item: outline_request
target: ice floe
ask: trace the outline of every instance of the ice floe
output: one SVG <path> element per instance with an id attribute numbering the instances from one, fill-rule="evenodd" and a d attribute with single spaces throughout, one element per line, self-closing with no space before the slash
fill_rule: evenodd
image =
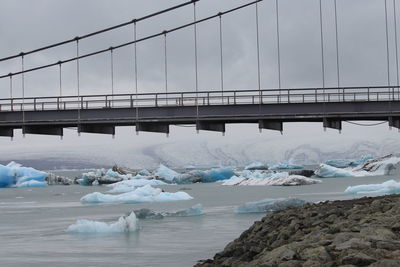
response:
<path id="1" fill-rule="evenodd" d="M 216 169 L 204 170 L 193 170 L 183 174 L 178 174 L 180 175 L 176 176 L 173 182 L 182 184 L 187 183 L 196 183 L 200 182 L 204 183 L 220 181 L 228 179 L 235 175 L 235 172 L 230 168 L 214 168 Z"/>
<path id="2" fill-rule="evenodd" d="M 144 177 L 139 175 L 137 176 L 136 176 L 132 179 L 119 182 L 112 184 L 107 185 L 107 186 L 113 188 L 108 191 L 110 193 L 124 193 L 129 192 L 134 190 L 138 187 L 139 187 L 147 185 L 155 186 L 166 185 L 168 184 L 160 180 L 152 179 L 145 179 L 141 177 Z"/>
<path id="3" fill-rule="evenodd" d="M 108 203 L 131 204 L 142 203 L 163 202 L 176 201 L 185 200 L 189 200 L 193 198 L 185 192 L 181 192 L 179 191 L 175 193 L 165 192 L 158 188 L 154 188 L 150 185 L 146 185 L 136 189 L 132 191 L 116 195 L 109 194 L 105 194 L 98 192 L 90 193 L 81 198 L 81 203 Z"/>
<path id="4" fill-rule="evenodd" d="M 349 194 L 364 195 L 378 195 L 391 194 L 400 193 L 400 182 L 398 182 L 394 180 L 390 180 L 380 184 L 369 184 L 353 186 L 349 186 L 345 191 L 345 193 Z"/>
<path id="5" fill-rule="evenodd" d="M 325 178 L 338 177 L 356 177 L 369 176 L 386 175 L 390 175 L 394 170 L 399 168 L 400 164 L 400 158 L 391 155 L 386 156 L 374 159 L 368 160 L 362 164 L 352 168 L 351 167 L 342 169 L 343 168 L 337 168 L 326 164 L 322 164 L 315 170 L 315 174 L 319 177 Z"/>
<path id="6" fill-rule="evenodd" d="M 109 224 L 102 222 L 90 220 L 82 219 L 77 220 L 74 224 L 70 225 L 67 229 L 67 232 L 76 233 L 90 233 L 94 234 L 105 233 L 127 233 L 137 231 L 139 228 L 138 219 L 133 211 L 129 216 L 123 216 L 119 218 L 117 222 Z"/>
<path id="7" fill-rule="evenodd" d="M 204 214 L 202 205 L 201 204 L 197 204 L 189 208 L 174 212 L 160 212 L 160 213 L 152 211 L 152 210 L 144 208 L 139 210 L 134 211 L 138 219 L 161 219 L 165 217 L 185 217 L 196 216 L 200 216 Z"/>
<path id="8" fill-rule="evenodd" d="M 373 159 L 373 157 L 371 156 L 365 156 L 356 161 L 345 159 L 341 159 L 329 160 L 324 163 L 326 164 L 335 167 L 339 168 L 354 167 L 355 167 L 364 163 L 369 160 Z"/>
<path id="9" fill-rule="evenodd" d="M 19 188 L 36 187 L 47 187 L 48 185 L 48 183 L 46 182 L 42 182 L 34 180 L 29 180 L 31 181 L 27 181 L 15 184 L 17 185 L 15 186 Z"/>
<path id="10" fill-rule="evenodd" d="M 277 164 L 270 167 L 269 166 L 269 170 L 279 170 L 296 169 L 303 169 L 304 167 L 304 166 L 292 163 L 291 161 L 284 161 L 282 162 Z"/>
<path id="11" fill-rule="evenodd" d="M 278 186 L 288 186 L 307 185 L 319 183 L 322 181 L 310 178 L 304 176 L 296 175 L 290 175 L 286 172 L 270 173 L 266 173 L 257 171 L 253 172 L 244 171 L 240 176 L 234 176 L 229 179 L 224 181 L 221 185 L 248 185 L 255 186 L 259 185 Z"/>
<path id="12" fill-rule="evenodd" d="M 290 207 L 298 207 L 302 206 L 307 203 L 306 202 L 306 201 L 294 198 L 281 198 L 277 199 L 266 199 L 259 201 L 253 202 L 249 202 L 243 205 L 236 208 L 235 211 L 237 213 L 268 213 L 283 210 Z"/>
<path id="13" fill-rule="evenodd" d="M 250 164 L 245 167 L 245 170 L 268 170 L 269 166 L 265 163 L 259 162 L 254 162 Z"/>
<path id="14" fill-rule="evenodd" d="M 17 184 L 21 184 L 25 182 L 31 181 L 44 182 L 48 175 L 47 173 L 28 167 L 24 167 L 20 164 L 13 162 L 11 162 L 5 166 L 0 164 L 0 187 L 13 187 Z M 29 186 L 29 182 L 24 184 L 25 187 Z"/>

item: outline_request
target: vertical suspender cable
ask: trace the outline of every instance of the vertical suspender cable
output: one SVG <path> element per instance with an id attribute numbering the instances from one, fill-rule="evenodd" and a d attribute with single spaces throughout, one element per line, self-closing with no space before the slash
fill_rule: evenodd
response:
<path id="1" fill-rule="evenodd" d="M 167 56 L 167 35 L 165 31 L 164 34 L 164 64 L 165 80 L 165 84 L 166 100 L 166 105 L 168 105 L 168 73 Z"/>
<path id="2" fill-rule="evenodd" d="M 398 51 L 398 46 L 397 27 L 397 15 L 396 4 L 396 0 L 393 0 L 394 25 L 395 43 L 395 48 L 396 66 L 396 81 L 397 81 L 396 85 L 399 86 L 399 68 Z M 399 101 L 399 87 L 397 89 L 397 98 Z"/>
<path id="3" fill-rule="evenodd" d="M 197 24 L 195 23 L 194 25 L 194 46 L 195 72 L 195 81 L 196 99 L 196 118 L 198 122 L 199 115 L 198 96 L 198 64 L 197 45 Z M 194 23 L 195 21 L 196 23 L 196 2 L 194 2 L 193 5 L 193 11 Z"/>
<path id="4" fill-rule="evenodd" d="M 385 16 L 385 25 L 386 43 L 386 50 L 387 68 L 387 83 L 389 87 L 390 85 L 390 66 L 389 51 L 389 47 L 388 26 L 388 22 L 387 5 L 387 0 L 384 0 Z M 390 94 L 390 88 L 388 88 L 389 90 L 389 96 Z"/>
<path id="5" fill-rule="evenodd" d="M 219 17 L 219 33 L 220 57 L 220 76 L 221 82 L 222 100 L 222 104 L 224 104 L 224 85 L 223 60 L 223 41 L 222 24 L 222 16 L 220 12 Z"/>
<path id="6" fill-rule="evenodd" d="M 260 105 L 262 101 L 261 96 L 261 89 L 260 64 L 260 56 L 259 37 L 259 24 L 258 7 L 258 3 L 255 4 L 256 20 L 256 32 L 257 58 L 257 73 L 258 83 L 259 97 Z"/>
<path id="7" fill-rule="evenodd" d="M 334 5 L 335 23 L 335 32 L 336 50 L 336 61 L 337 79 L 337 83 L 338 89 L 341 85 L 340 80 L 340 73 L 339 54 L 339 43 L 338 38 L 339 40 L 338 31 L 338 23 L 337 4 L 337 0 L 334 0 Z M 340 90 L 337 92 L 340 93 Z M 339 96 L 338 97 L 339 99 Z"/>
<path id="8" fill-rule="evenodd" d="M 25 101 L 25 83 L 24 66 L 24 55 L 25 54 L 21 53 L 21 63 L 22 73 L 21 77 L 22 87 L 22 128 L 23 136 L 25 137 Z"/>
<path id="9" fill-rule="evenodd" d="M 80 94 L 80 74 L 79 57 L 79 39 L 80 38 L 76 37 L 76 58 L 77 56 L 76 65 L 77 83 L 78 101 L 78 124 L 77 122 L 78 129 L 78 133 L 80 136 L 80 122 L 81 116 L 80 111 L 81 107 Z"/>
<path id="10" fill-rule="evenodd" d="M 319 0 L 319 8 L 320 26 L 320 34 L 321 52 L 321 62 L 322 80 L 323 91 L 324 97 L 324 102 L 325 100 L 325 71 L 324 52 L 324 44 L 323 27 L 322 8 L 322 2 L 323 1 Z"/>
<path id="11" fill-rule="evenodd" d="M 10 105 L 10 110 L 13 111 L 13 98 L 12 100 L 13 96 L 13 80 L 12 80 L 13 78 L 11 73 L 9 74 L 10 80 L 10 102 L 11 100 Z"/>
<path id="12" fill-rule="evenodd" d="M 114 58 L 113 49 L 111 46 L 110 51 L 110 64 L 111 80 L 111 86 L 112 102 L 110 106 L 113 107 L 114 105 Z"/>
<path id="13" fill-rule="evenodd" d="M 137 42 L 136 44 L 137 36 L 137 25 L 135 20 L 134 25 L 133 31 L 134 37 L 133 35 L 134 39 L 134 68 L 135 86 L 135 92 L 136 106 L 135 110 L 136 116 L 136 121 L 135 125 L 136 129 L 136 134 L 138 134 L 138 121 L 139 117 L 138 110 L 138 81 L 137 62 Z"/>
<path id="14" fill-rule="evenodd" d="M 59 63 L 59 88 L 60 96 L 62 96 L 62 65 L 60 61 Z"/>
<path id="15" fill-rule="evenodd" d="M 279 7 L 278 0 L 275 1 L 276 17 L 276 23 L 277 41 L 277 52 L 278 70 L 278 88 L 281 89 L 281 69 L 280 50 L 280 40 L 279 21 Z M 280 95 L 280 90 L 279 93 Z"/>

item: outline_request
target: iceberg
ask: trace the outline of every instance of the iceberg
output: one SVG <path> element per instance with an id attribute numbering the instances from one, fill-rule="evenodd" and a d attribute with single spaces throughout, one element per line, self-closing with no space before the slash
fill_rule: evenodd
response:
<path id="1" fill-rule="evenodd" d="M 296 169 L 303 169 L 304 167 L 305 166 L 295 164 L 290 161 L 284 161 L 280 163 L 269 167 L 269 170 L 279 170 Z"/>
<path id="2" fill-rule="evenodd" d="M 21 184 L 25 182 L 32 181 L 43 182 L 44 184 L 47 177 L 49 177 L 47 173 L 28 167 L 24 167 L 20 164 L 13 162 L 11 162 L 5 166 L 0 164 L 0 187 L 13 187 L 17 184 Z"/>
<path id="3" fill-rule="evenodd" d="M 173 182 L 178 183 L 196 183 L 200 182 L 205 183 L 220 181 L 228 179 L 235 175 L 235 172 L 230 168 L 215 168 L 217 169 L 204 170 L 206 171 L 200 170 L 193 170 L 187 173 L 181 174 L 177 176 L 173 179 Z"/>
<path id="4" fill-rule="evenodd" d="M 254 186 L 259 185 L 259 186 L 263 185 L 272 186 L 288 186 L 307 185 L 319 183 L 322 181 L 314 179 L 299 175 L 290 175 L 286 172 L 270 173 L 265 173 L 257 171 L 253 172 L 245 171 L 239 176 L 234 176 L 229 179 L 224 181 L 221 185 L 247 185 Z"/>
<path id="5" fill-rule="evenodd" d="M 117 222 L 110 224 L 103 222 L 89 220 L 83 219 L 78 220 L 67 228 L 67 232 L 76 233 L 90 233 L 94 234 L 105 233 L 125 233 L 134 232 L 139 229 L 138 220 L 134 212 L 133 212 L 128 216 L 123 216 L 119 218 Z"/>
<path id="6" fill-rule="evenodd" d="M 306 204 L 307 202 L 306 201 L 294 198 L 280 198 L 278 199 L 265 199 L 260 201 L 254 202 L 249 202 L 243 205 L 236 208 L 234 212 L 242 214 L 249 213 L 267 213 L 279 211 L 291 207 L 300 207 Z"/>
<path id="7" fill-rule="evenodd" d="M 348 194 L 363 195 L 369 195 L 367 194 L 376 195 L 393 194 L 400 193 L 400 182 L 398 182 L 394 180 L 390 180 L 380 184 L 371 184 L 352 186 L 346 187 L 348 188 L 344 192 Z"/>
<path id="8" fill-rule="evenodd" d="M 362 164 L 355 167 L 351 167 L 343 169 L 330 166 L 326 164 L 321 164 L 314 173 L 319 177 L 325 178 L 338 177 L 356 177 L 371 176 L 386 175 L 390 175 L 394 170 L 399 169 L 400 165 L 400 158 L 391 155 L 386 156 L 370 160 L 368 160 Z"/>
<path id="9" fill-rule="evenodd" d="M 138 174 L 138 175 L 145 176 L 151 176 L 151 174 L 147 169 L 143 169 L 139 171 Z"/>
<path id="10" fill-rule="evenodd" d="M 254 162 L 250 164 L 245 167 L 245 170 L 268 170 L 269 166 L 267 164 L 260 162 Z"/>
<path id="11" fill-rule="evenodd" d="M 162 164 L 161 163 L 159 167 L 155 172 L 156 177 L 160 178 L 169 182 L 173 182 L 174 179 L 180 175 L 180 174 L 173 170 L 169 168 Z"/>
<path id="12" fill-rule="evenodd" d="M 193 199 L 190 195 L 185 192 L 178 192 L 174 193 L 164 192 L 158 188 L 154 188 L 150 185 L 146 185 L 136 189 L 132 191 L 116 195 L 106 194 L 96 192 L 88 194 L 81 198 L 81 203 L 104 203 L 127 204 L 148 203 L 159 202 L 166 202 L 173 201 L 188 200 Z"/>
<path id="13" fill-rule="evenodd" d="M 365 156 L 360 159 L 355 161 L 344 159 L 329 160 L 324 163 L 326 164 L 335 167 L 339 168 L 354 167 L 355 167 L 364 163 L 369 160 L 373 159 L 373 157 L 371 156 Z"/>
<path id="14" fill-rule="evenodd" d="M 146 185 L 157 186 L 166 185 L 168 184 L 160 180 L 153 179 L 149 179 L 139 178 L 143 176 L 135 176 L 134 179 L 128 180 L 123 181 L 108 185 L 107 186 L 113 188 L 107 192 L 112 193 L 124 193 L 129 192 L 134 190 L 138 187 L 141 187 Z"/>
<path id="15" fill-rule="evenodd" d="M 93 182 L 96 181 L 100 184 L 110 184 L 122 181 L 123 180 L 131 179 L 132 178 L 132 174 L 121 174 L 117 172 L 110 169 L 106 171 L 105 169 L 98 169 L 93 171 L 87 172 L 82 174 L 82 180 L 78 180 L 79 184 L 84 185 L 93 185 Z"/>
<path id="16" fill-rule="evenodd" d="M 174 212 L 164 212 L 158 213 L 153 211 L 149 209 L 142 209 L 134 211 L 134 212 L 139 219 L 162 219 L 165 217 L 185 217 L 196 216 L 200 216 L 204 214 L 202 205 L 201 204 L 197 204 L 187 209 Z"/>
<path id="17" fill-rule="evenodd" d="M 34 180 L 29 180 L 31 181 L 20 182 L 22 183 L 17 183 L 16 186 L 18 188 L 22 188 L 39 187 L 46 187 L 48 186 L 47 182 L 41 182 Z"/>

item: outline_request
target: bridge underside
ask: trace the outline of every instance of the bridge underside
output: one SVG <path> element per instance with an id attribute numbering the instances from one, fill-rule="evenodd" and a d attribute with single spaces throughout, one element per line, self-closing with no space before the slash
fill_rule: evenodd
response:
<path id="1" fill-rule="evenodd" d="M 70 127 L 75 127 L 81 132 L 111 134 L 115 134 L 115 126 L 136 126 L 136 131 L 143 131 L 169 133 L 169 125 L 194 124 L 197 130 L 225 131 L 225 124 L 242 123 L 258 123 L 260 129 L 283 131 L 283 122 L 322 122 L 324 127 L 341 130 L 343 121 L 370 120 L 388 121 L 390 126 L 400 128 L 400 101 L 381 101 L 377 102 L 358 102 L 277 104 L 219 105 L 198 106 L 198 111 L 196 106 L 171 106 L 131 108 L 109 108 L 95 109 L 28 111 L 0 112 L 0 136 L 13 136 L 13 129 L 22 129 L 23 133 L 34 134 L 63 135 L 63 128 Z"/>

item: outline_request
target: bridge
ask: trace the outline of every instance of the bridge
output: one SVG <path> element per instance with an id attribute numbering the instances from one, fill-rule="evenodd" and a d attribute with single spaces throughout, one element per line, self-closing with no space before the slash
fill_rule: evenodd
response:
<path id="1" fill-rule="evenodd" d="M 261 73 L 260 67 L 259 20 L 258 6 L 262 0 L 255 1 L 224 11 L 203 19 L 196 19 L 196 5 L 199 0 L 193 0 L 119 25 L 26 52 L 1 58 L 0 62 L 21 58 L 21 70 L 17 72 L 1 75 L 0 79 L 10 79 L 10 97 L 0 99 L 0 136 L 13 137 L 15 129 L 22 129 L 22 134 L 63 135 L 64 128 L 76 128 L 78 132 L 108 134 L 115 135 L 115 126 L 135 126 L 137 132 L 141 131 L 165 133 L 169 133 L 171 125 L 194 125 L 198 131 L 203 130 L 225 132 L 225 125 L 237 123 L 257 123 L 260 129 L 282 131 L 285 122 L 321 122 L 323 127 L 341 130 L 343 121 L 375 121 L 379 124 L 388 122 L 390 127 L 400 128 L 400 85 L 390 85 L 390 76 L 387 84 L 382 86 L 371 86 L 349 87 L 340 86 L 340 77 L 339 62 L 337 62 L 338 87 L 325 87 L 324 41 L 323 34 L 321 0 L 319 0 L 321 28 L 321 62 L 322 86 L 317 88 L 281 88 L 279 44 L 279 17 L 278 0 L 276 0 L 278 47 L 279 88 L 271 89 L 261 89 L 260 79 Z M 224 85 L 222 22 L 222 17 L 241 9 L 255 7 L 255 19 L 257 50 L 257 67 L 258 87 L 244 90 L 225 90 Z M 194 30 L 194 55 L 195 91 L 168 91 L 167 34 L 192 26 Z M 220 40 L 220 70 L 221 79 L 220 90 L 203 91 L 198 89 L 197 42 L 196 24 L 213 19 L 219 20 Z M 155 93 L 138 92 L 136 44 L 150 39 L 164 37 L 165 61 L 165 89 Z M 94 95 L 81 95 L 79 80 L 80 74 L 79 61 L 102 53 L 110 53 L 111 90 L 110 94 Z M 175 28 L 137 39 L 136 34 L 137 23 L 188 5 L 193 5 L 194 16 L 193 21 Z M 114 94 L 114 73 L 113 52 L 125 46 L 134 46 L 135 78 L 135 93 Z M 60 84 L 60 94 L 55 96 L 35 97 L 25 97 L 24 74 L 47 68 L 59 68 Z M 112 47 L 86 54 L 80 54 L 79 44 L 82 40 L 128 25 L 134 25 L 134 40 Z M 70 43 L 76 43 L 76 57 L 25 70 L 24 60 L 26 56 Z M 69 62 L 76 62 L 77 88 L 77 95 L 62 95 L 62 65 Z M 22 77 L 22 97 L 13 97 L 13 80 L 17 75 Z M 385 0 L 386 35 L 388 38 L 387 21 L 387 8 Z M 397 59 L 397 38 L 396 40 L 396 61 Z"/>

